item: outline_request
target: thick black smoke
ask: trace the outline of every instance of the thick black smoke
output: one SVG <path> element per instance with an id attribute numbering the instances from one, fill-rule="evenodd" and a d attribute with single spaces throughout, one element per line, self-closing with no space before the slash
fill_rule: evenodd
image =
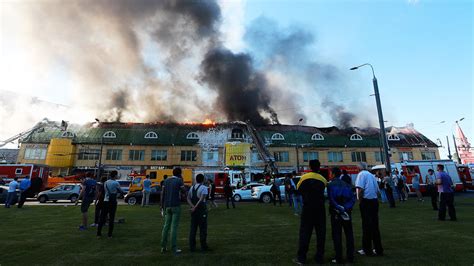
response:
<path id="1" fill-rule="evenodd" d="M 271 91 L 263 74 L 256 71 L 253 66 L 252 58 L 247 54 L 242 53 L 236 54 L 224 48 L 216 48 L 207 53 L 202 64 L 202 77 L 203 81 L 207 82 L 211 88 L 218 92 L 217 104 L 225 113 L 229 120 L 249 121 L 257 125 L 267 124 L 270 122 L 278 124 L 279 122 L 276 112 L 270 107 L 271 99 Z M 270 119 L 265 118 L 261 115 L 261 111 L 268 113 L 270 115 Z"/>

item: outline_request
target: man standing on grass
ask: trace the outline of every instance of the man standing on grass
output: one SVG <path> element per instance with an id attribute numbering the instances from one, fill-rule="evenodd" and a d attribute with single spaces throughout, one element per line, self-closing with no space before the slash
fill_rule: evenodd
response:
<path id="1" fill-rule="evenodd" d="M 200 236 L 201 250 L 204 252 L 209 250 L 207 243 L 207 218 L 208 214 L 206 206 L 206 198 L 208 194 L 208 189 L 203 183 L 204 179 L 204 175 L 198 174 L 196 177 L 196 184 L 192 186 L 189 192 L 187 197 L 187 201 L 191 209 L 191 223 L 189 239 L 190 249 L 191 252 L 194 252 L 196 248 L 196 234 L 199 226 Z"/>
<path id="2" fill-rule="evenodd" d="M 356 198 L 352 190 L 352 186 L 339 178 L 341 175 L 341 170 L 336 167 L 332 169 L 333 180 L 328 185 L 327 191 L 329 202 L 329 209 L 331 217 L 332 236 L 336 254 L 336 258 L 332 261 L 333 263 L 342 264 L 342 230 L 344 229 L 346 244 L 346 249 L 347 259 L 349 263 L 354 263 L 354 240 L 352 222 L 352 209 L 355 203 Z"/>
<path id="3" fill-rule="evenodd" d="M 22 208 L 30 191 L 31 183 L 30 179 L 28 176 L 24 176 L 26 177 L 21 181 L 19 185 L 20 193 L 20 199 L 18 203 L 18 208 Z"/>
<path id="4" fill-rule="evenodd" d="M 438 211 L 438 192 L 436 186 L 436 179 L 437 179 L 433 169 L 429 169 L 428 172 L 428 174 L 426 176 L 425 182 L 427 185 L 427 191 L 431 198 L 431 202 L 433 209 L 433 210 Z"/>
<path id="5" fill-rule="evenodd" d="M 180 203 L 180 192 L 186 193 L 183 181 L 181 177 L 182 172 L 181 168 L 177 167 L 173 169 L 173 176 L 165 180 L 163 184 L 161 198 L 161 205 L 162 213 L 165 219 L 164 226 L 162 232 L 161 247 L 161 254 L 167 251 L 168 236 L 171 228 L 171 249 L 174 254 L 177 255 L 181 253 L 181 250 L 177 248 L 177 233 L 179 222 L 181 210 Z"/>
<path id="6" fill-rule="evenodd" d="M 150 205 L 149 204 L 149 199 L 151 191 L 151 187 L 152 181 L 151 183 L 150 176 L 148 175 L 146 175 L 146 178 L 143 183 L 143 188 L 142 195 L 143 193 L 142 200 L 142 207 Z"/>
<path id="7" fill-rule="evenodd" d="M 438 186 L 438 191 L 440 194 L 440 203 L 438 215 L 438 220 L 444 221 L 446 217 L 446 209 L 447 207 L 451 222 L 457 220 L 456 213 L 454 205 L 454 196 L 453 183 L 451 178 L 444 170 L 444 165 L 440 164 L 437 167 L 437 179 L 436 183 Z"/>
<path id="8" fill-rule="evenodd" d="M 5 206 L 6 208 L 10 208 L 11 205 L 14 204 L 15 201 L 17 197 L 16 190 L 18 187 L 19 186 L 17 181 L 18 179 L 18 177 L 14 177 L 14 180 L 9 183 L 8 189 L 7 198 L 5 202 Z"/>
<path id="9" fill-rule="evenodd" d="M 320 264 L 324 263 L 325 238 L 326 234 L 326 217 L 324 191 L 327 184 L 327 180 L 323 176 L 319 174 L 320 170 L 320 164 L 319 160 L 309 160 L 309 166 L 312 172 L 303 175 L 297 185 L 297 189 L 303 197 L 303 205 L 300 224 L 299 235 L 299 246 L 297 254 L 297 258 L 293 260 L 296 264 L 302 264 L 306 263 L 306 256 L 313 231 L 314 229 L 316 231 L 317 243 L 317 248 L 315 258 L 316 263 Z"/>
<path id="10" fill-rule="evenodd" d="M 357 197 L 360 203 L 360 208 L 362 223 L 362 229 L 363 233 L 362 242 L 363 249 L 358 251 L 358 254 L 370 256 L 383 256 L 383 251 L 379 226 L 379 220 L 378 216 L 379 204 L 378 199 L 379 187 L 376 179 L 374 175 L 367 171 L 368 167 L 366 163 L 361 163 L 360 166 L 361 172 L 357 175 L 356 184 Z M 372 250 L 372 242 L 374 245 L 375 250 Z"/>
<path id="11" fill-rule="evenodd" d="M 75 204 L 77 207 L 79 199 L 82 199 L 81 207 L 82 219 L 82 225 L 78 229 L 82 231 L 87 229 L 88 223 L 88 209 L 95 199 L 96 195 L 96 187 L 97 183 L 93 178 L 92 180 L 92 175 L 91 171 L 86 173 L 86 177 L 85 179 L 81 185 L 81 191 L 79 196 L 76 200 Z"/>
<path id="12" fill-rule="evenodd" d="M 115 218 L 117 207 L 117 198 L 119 193 L 124 194 L 123 189 L 122 191 L 120 184 L 116 180 L 118 173 L 116 170 L 110 171 L 110 179 L 104 183 L 104 188 L 105 192 L 104 203 L 103 209 L 101 211 L 101 215 L 99 223 L 97 230 L 97 237 L 100 238 L 101 236 L 102 228 L 105 224 L 107 220 L 107 216 L 109 218 L 108 229 L 108 237 L 112 238 L 113 229 L 114 229 Z"/>

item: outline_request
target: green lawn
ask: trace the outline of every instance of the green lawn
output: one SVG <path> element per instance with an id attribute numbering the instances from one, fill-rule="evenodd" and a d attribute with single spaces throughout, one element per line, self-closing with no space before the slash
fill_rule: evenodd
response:
<path id="1" fill-rule="evenodd" d="M 178 257 L 167 254 L 159 254 L 162 223 L 158 205 L 148 208 L 119 206 L 117 217 L 124 217 L 127 223 L 116 225 L 113 239 L 96 239 L 94 230 L 79 232 L 80 211 L 79 207 L 47 206 L 27 206 L 23 209 L 14 208 L 10 209 L 0 208 L 0 218 L 2 255 L 0 259 L 0 265 L 64 264 L 101 265 L 148 264 L 173 265 L 289 265 L 296 252 L 299 217 L 294 216 L 288 207 L 276 207 L 259 203 L 245 203 L 237 205 L 237 209 L 226 210 L 222 204 L 210 212 L 208 244 L 215 251 L 205 254 L 188 252 L 189 213 L 183 210 L 178 239 L 179 247 L 183 249 L 183 254 Z M 371 258 L 356 256 L 356 264 L 425 264 L 474 265 L 474 198 L 456 197 L 456 205 L 459 222 L 436 222 L 436 212 L 432 211 L 427 198 L 425 203 L 417 203 L 413 199 L 392 209 L 383 204 L 380 211 L 380 219 L 382 238 L 386 256 Z M 354 222 L 356 249 L 361 247 L 361 225 L 358 207 L 354 211 Z M 328 219 L 325 259 L 329 262 L 334 255 L 330 233 L 330 224 Z M 313 258 L 315 248 L 311 248 L 307 258 Z"/>

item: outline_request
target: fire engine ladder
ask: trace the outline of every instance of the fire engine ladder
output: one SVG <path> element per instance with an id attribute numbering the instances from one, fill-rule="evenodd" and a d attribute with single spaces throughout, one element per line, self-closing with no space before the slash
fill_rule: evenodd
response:
<path id="1" fill-rule="evenodd" d="M 249 122 L 246 123 L 247 129 L 248 131 L 253 140 L 258 152 L 262 159 L 267 165 L 271 170 L 273 174 L 278 174 L 278 168 L 276 167 L 275 160 L 271 153 L 270 152 L 266 147 L 261 137 L 258 133 L 255 127 Z"/>
<path id="2" fill-rule="evenodd" d="M 15 135 L 3 141 L 0 141 L 0 147 L 2 147 L 17 140 L 18 139 L 27 139 L 31 137 L 36 131 L 39 131 L 45 127 L 54 127 L 59 128 L 63 131 L 65 131 L 67 127 L 67 122 L 63 121 L 61 122 L 61 126 L 59 126 L 57 122 L 51 121 L 46 118 L 43 119 L 43 120 L 39 122 L 33 127 L 25 131 Z"/>

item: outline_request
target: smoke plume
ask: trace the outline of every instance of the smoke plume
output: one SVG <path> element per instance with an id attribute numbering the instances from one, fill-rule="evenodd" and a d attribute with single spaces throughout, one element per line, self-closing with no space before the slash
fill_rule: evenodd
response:
<path id="1" fill-rule="evenodd" d="M 165 121 L 185 122 L 200 121 L 210 117 L 218 121 L 231 120 L 251 121 L 256 125 L 282 122 L 294 124 L 301 118 L 311 123 L 332 121 L 342 127 L 348 127 L 358 119 L 336 99 L 338 95 L 350 93 L 343 81 L 345 77 L 332 65 L 324 63 L 315 56 L 316 36 L 300 27 L 280 28 L 274 21 L 261 18 L 250 24 L 244 37 L 249 49 L 238 53 L 227 48 L 223 40 L 221 29 L 222 16 L 219 4 L 213 0 L 190 1 L 182 0 L 73 0 L 67 1 L 52 0 L 26 2 L 18 9 L 23 20 L 24 43 L 33 43 L 34 62 L 40 68 L 55 74 L 54 68 L 66 69 L 61 78 L 67 81 L 71 102 L 67 104 L 74 115 L 85 114 L 90 122 L 95 116 L 104 121 L 138 121 L 142 122 Z M 16 25 L 9 24 L 13 32 Z"/>

